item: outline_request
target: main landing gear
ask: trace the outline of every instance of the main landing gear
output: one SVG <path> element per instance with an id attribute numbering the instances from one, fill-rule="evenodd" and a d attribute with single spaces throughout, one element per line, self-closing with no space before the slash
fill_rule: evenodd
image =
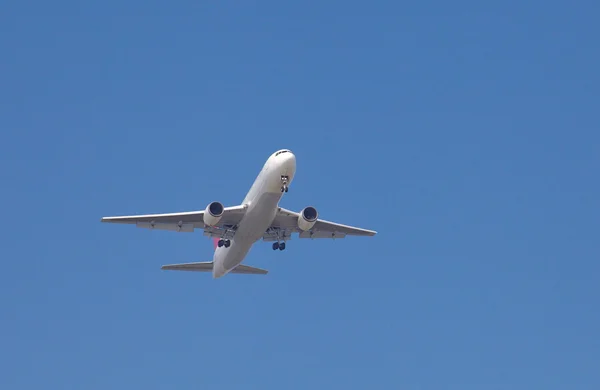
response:
<path id="1" fill-rule="evenodd" d="M 282 192 L 288 192 L 288 187 L 289 177 L 287 176 L 283 176 L 282 174 L 281 179 L 282 184 L 281 191 Z"/>
<path id="2" fill-rule="evenodd" d="M 217 244 L 219 248 L 220 247 L 226 246 L 224 247 L 228 248 L 231 244 L 229 239 L 223 240 L 225 239 L 220 239 Z"/>
<path id="3" fill-rule="evenodd" d="M 272 246 L 272 249 L 275 250 L 279 249 L 281 251 L 285 250 L 286 246 L 286 243 L 284 242 L 274 242 Z"/>

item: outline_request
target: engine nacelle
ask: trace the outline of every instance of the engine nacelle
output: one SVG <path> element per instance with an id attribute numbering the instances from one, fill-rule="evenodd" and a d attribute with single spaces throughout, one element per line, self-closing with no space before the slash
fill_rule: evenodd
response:
<path id="1" fill-rule="evenodd" d="M 315 224 L 318 218 L 318 213 L 315 207 L 309 206 L 302 210 L 298 218 L 298 223 L 297 221 L 298 226 L 301 230 L 306 231 L 310 230 Z"/>
<path id="2" fill-rule="evenodd" d="M 216 202 L 212 202 L 206 207 L 203 218 L 204 220 L 204 224 L 209 226 L 213 226 L 217 225 L 221 218 L 223 214 L 224 210 L 224 206 L 219 202 L 214 201 Z"/>

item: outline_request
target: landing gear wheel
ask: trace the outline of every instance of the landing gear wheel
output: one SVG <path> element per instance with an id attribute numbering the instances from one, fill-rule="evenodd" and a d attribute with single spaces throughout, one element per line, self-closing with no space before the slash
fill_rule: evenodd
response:
<path id="1" fill-rule="evenodd" d="M 284 242 L 280 243 L 279 244 L 279 250 L 281 251 L 285 250 L 286 246 L 286 243 Z"/>
<path id="2" fill-rule="evenodd" d="M 282 182 L 281 192 L 288 192 L 288 187 L 289 177 L 287 176 L 281 176 L 281 184 Z"/>
<path id="3" fill-rule="evenodd" d="M 224 244 L 224 240 L 222 239 L 221 238 L 218 242 L 218 247 L 222 247 Z"/>
<path id="4" fill-rule="evenodd" d="M 224 245 L 226 248 L 230 247 L 231 243 L 230 240 L 226 240 L 224 241 Z"/>
<path id="5" fill-rule="evenodd" d="M 272 246 L 272 249 L 275 250 L 279 249 L 280 247 L 280 246 L 279 242 L 274 242 Z"/>

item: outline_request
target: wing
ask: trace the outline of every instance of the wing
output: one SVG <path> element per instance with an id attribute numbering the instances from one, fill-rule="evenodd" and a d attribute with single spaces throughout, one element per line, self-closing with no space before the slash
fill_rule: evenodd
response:
<path id="1" fill-rule="evenodd" d="M 300 213 L 280 208 L 277 213 L 275 218 L 271 226 L 263 236 L 263 241 L 273 241 L 277 240 L 278 234 L 281 239 L 290 237 L 292 233 L 298 233 L 300 238 L 343 238 L 348 235 L 355 236 L 373 236 L 378 232 L 371 230 L 365 229 L 328 221 L 319 218 L 313 227 L 308 231 L 304 231 L 299 228 L 297 223 Z"/>
<path id="2" fill-rule="evenodd" d="M 204 224 L 204 210 L 200 211 L 195 211 L 175 213 L 120 216 L 104 217 L 100 220 L 105 223 L 134 224 L 140 228 L 177 231 L 178 232 L 192 232 L 196 229 L 203 229 L 205 236 L 230 238 L 244 215 L 246 210 L 246 206 L 240 205 L 224 208 L 223 215 L 216 226 L 208 226 Z"/>

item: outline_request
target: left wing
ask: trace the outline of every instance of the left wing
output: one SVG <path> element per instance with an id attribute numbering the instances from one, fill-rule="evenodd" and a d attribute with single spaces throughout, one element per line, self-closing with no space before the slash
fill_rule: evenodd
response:
<path id="1" fill-rule="evenodd" d="M 299 229 L 298 224 L 298 220 L 300 213 L 288 210 L 280 207 L 270 228 L 263 237 L 263 241 L 273 241 L 277 240 L 277 236 L 286 238 L 290 237 L 292 233 L 298 233 L 300 238 L 343 238 L 348 235 L 355 236 L 373 236 L 378 232 L 371 230 L 365 229 L 342 224 L 328 221 L 318 218 L 315 224 L 310 230 L 306 231 Z"/>
<path id="2" fill-rule="evenodd" d="M 241 205 L 224 208 L 222 216 L 216 226 L 208 226 L 204 224 L 204 210 L 196 211 L 173 213 L 122 216 L 104 217 L 100 221 L 107 223 L 134 224 L 140 228 L 177 231 L 178 232 L 192 232 L 196 229 L 203 229 L 206 236 L 229 238 L 228 235 L 232 235 L 235 229 L 236 225 L 238 225 L 245 213 L 246 207 Z M 227 234 L 230 230 L 232 232 Z"/>

